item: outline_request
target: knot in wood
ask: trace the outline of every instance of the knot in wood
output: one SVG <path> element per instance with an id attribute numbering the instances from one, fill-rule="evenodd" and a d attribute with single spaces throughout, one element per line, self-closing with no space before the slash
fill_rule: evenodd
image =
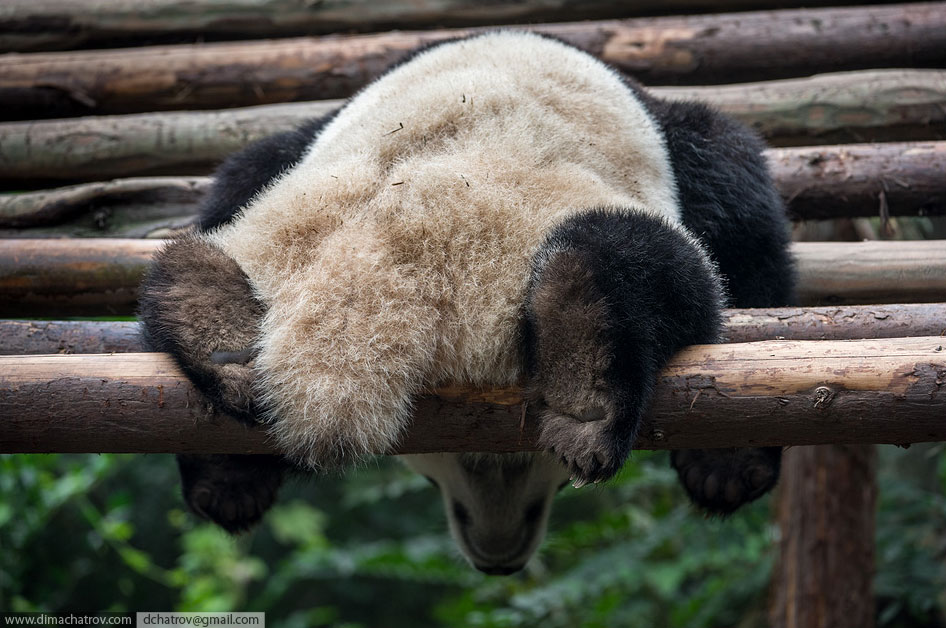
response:
<path id="1" fill-rule="evenodd" d="M 820 386 L 814 390 L 813 399 L 813 404 L 815 408 L 826 408 L 832 401 L 836 394 L 835 392 L 828 387 L 824 386 Z"/>
<path id="2" fill-rule="evenodd" d="M 661 430 L 657 429 L 652 432 L 652 440 L 655 442 L 661 442 L 666 439 L 665 433 Z"/>

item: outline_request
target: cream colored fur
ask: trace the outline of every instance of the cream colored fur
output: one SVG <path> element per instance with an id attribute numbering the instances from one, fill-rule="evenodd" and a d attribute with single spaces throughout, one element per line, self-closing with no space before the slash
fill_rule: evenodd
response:
<path id="1" fill-rule="evenodd" d="M 568 46 L 530 34 L 503 31 L 439 46 L 396 68 L 358 94 L 321 133 L 301 162 L 253 200 L 235 221 L 206 236 L 241 265 L 268 311 L 263 323 L 256 366 L 274 418 L 271 432 L 288 454 L 316 469 L 391 448 L 409 420 L 412 397 L 425 387 L 451 381 L 493 386 L 513 384 L 520 378 L 516 332 L 531 260 L 549 229 L 574 212 L 596 206 L 641 208 L 679 224 L 679 212 L 669 159 L 657 126 L 617 75 L 595 59 Z"/>

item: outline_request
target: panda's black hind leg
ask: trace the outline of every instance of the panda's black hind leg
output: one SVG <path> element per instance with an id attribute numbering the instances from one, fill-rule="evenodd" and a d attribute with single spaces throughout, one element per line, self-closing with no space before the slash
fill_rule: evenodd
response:
<path id="1" fill-rule="evenodd" d="M 178 455 L 177 459 L 182 481 L 183 498 L 192 511 L 203 518 L 212 521 L 231 533 L 243 532 L 256 525 L 274 502 L 289 466 L 281 457 L 265 455 Z"/>
<path id="2" fill-rule="evenodd" d="M 607 480 L 621 468 L 634 442 L 641 417 L 650 400 L 659 370 L 676 351 L 690 344 L 712 342 L 718 337 L 721 286 L 711 263 L 695 241 L 661 219 L 637 211 L 591 210 L 570 218 L 554 229 L 535 256 L 524 308 L 523 342 L 531 402 L 540 406 L 539 445 L 559 457 L 578 484 Z"/>

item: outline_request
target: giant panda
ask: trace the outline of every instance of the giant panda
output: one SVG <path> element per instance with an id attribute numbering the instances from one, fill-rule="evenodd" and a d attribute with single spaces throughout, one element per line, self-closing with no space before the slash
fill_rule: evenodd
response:
<path id="1" fill-rule="evenodd" d="M 220 412 L 264 425 L 284 456 L 180 456 L 185 498 L 194 511 L 235 532 L 253 526 L 272 502 L 284 476 L 293 469 L 326 472 L 393 448 L 409 423 L 413 398 L 428 388 L 454 382 L 486 387 L 523 384 L 531 407 L 538 409 L 540 454 L 434 454 L 409 457 L 408 464 L 440 486 L 453 535 L 471 564 L 487 573 L 510 573 L 522 567 L 542 539 L 552 495 L 570 479 L 576 486 L 612 478 L 628 456 L 661 367 L 685 345 L 719 341 L 721 307 L 787 306 L 792 300 L 794 276 L 784 212 L 761 155 L 762 144 L 750 130 L 701 104 L 658 100 L 608 66 L 566 43 L 527 32 L 495 31 L 446 42 L 418 51 L 359 92 L 333 114 L 258 142 L 223 163 L 201 213 L 196 234 L 173 241 L 158 254 L 142 288 L 140 314 L 150 346 L 169 353 Z M 778 476 L 780 448 L 674 451 L 671 460 L 693 502 L 712 513 L 727 513 L 771 488 Z"/>

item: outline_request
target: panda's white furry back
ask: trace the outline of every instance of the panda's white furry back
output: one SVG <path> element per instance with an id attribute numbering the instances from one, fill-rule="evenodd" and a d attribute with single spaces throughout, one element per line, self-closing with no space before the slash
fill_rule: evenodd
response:
<path id="1" fill-rule="evenodd" d="M 281 456 L 179 455 L 185 498 L 194 511 L 235 532 L 259 522 L 289 469 L 326 470 L 394 449 L 409 422 L 412 401 L 427 387 L 453 382 L 487 386 L 523 383 L 543 453 L 510 455 L 434 454 L 414 458 L 410 464 L 439 484 L 455 538 L 473 564 L 491 574 L 518 570 L 540 542 L 553 492 L 570 476 L 577 485 L 612 478 L 628 456 L 664 363 L 686 345 L 718 341 L 721 307 L 771 307 L 791 304 L 794 280 L 784 208 L 767 171 L 760 140 L 745 126 L 701 104 L 662 101 L 592 57 L 564 43 L 524 32 L 494 32 L 432 46 L 385 73 L 334 114 L 254 143 L 222 164 L 202 210 L 196 234 L 173 241 L 157 255 L 141 290 L 141 319 L 150 347 L 170 353 L 218 411 L 266 426 Z M 710 512 L 726 513 L 770 490 L 779 475 L 780 448 L 675 451 L 670 458 L 692 500 Z"/>
<path id="2" fill-rule="evenodd" d="M 299 164 L 270 185 L 232 223 L 207 236 L 242 267 L 268 311 L 260 334 L 258 365 L 284 447 L 302 448 L 311 434 L 345 448 L 352 439 L 367 451 L 386 447 L 404 422 L 391 420 L 393 415 L 408 416 L 410 398 L 424 387 L 451 381 L 488 385 L 513 385 L 520 379 L 517 327 L 531 260 L 543 238 L 570 213 L 590 207 L 640 208 L 677 223 L 679 214 L 671 165 L 659 129 L 642 105 L 613 71 L 584 53 L 556 41 L 525 33 L 501 32 L 445 44 L 422 53 L 363 90 L 321 131 Z"/>

